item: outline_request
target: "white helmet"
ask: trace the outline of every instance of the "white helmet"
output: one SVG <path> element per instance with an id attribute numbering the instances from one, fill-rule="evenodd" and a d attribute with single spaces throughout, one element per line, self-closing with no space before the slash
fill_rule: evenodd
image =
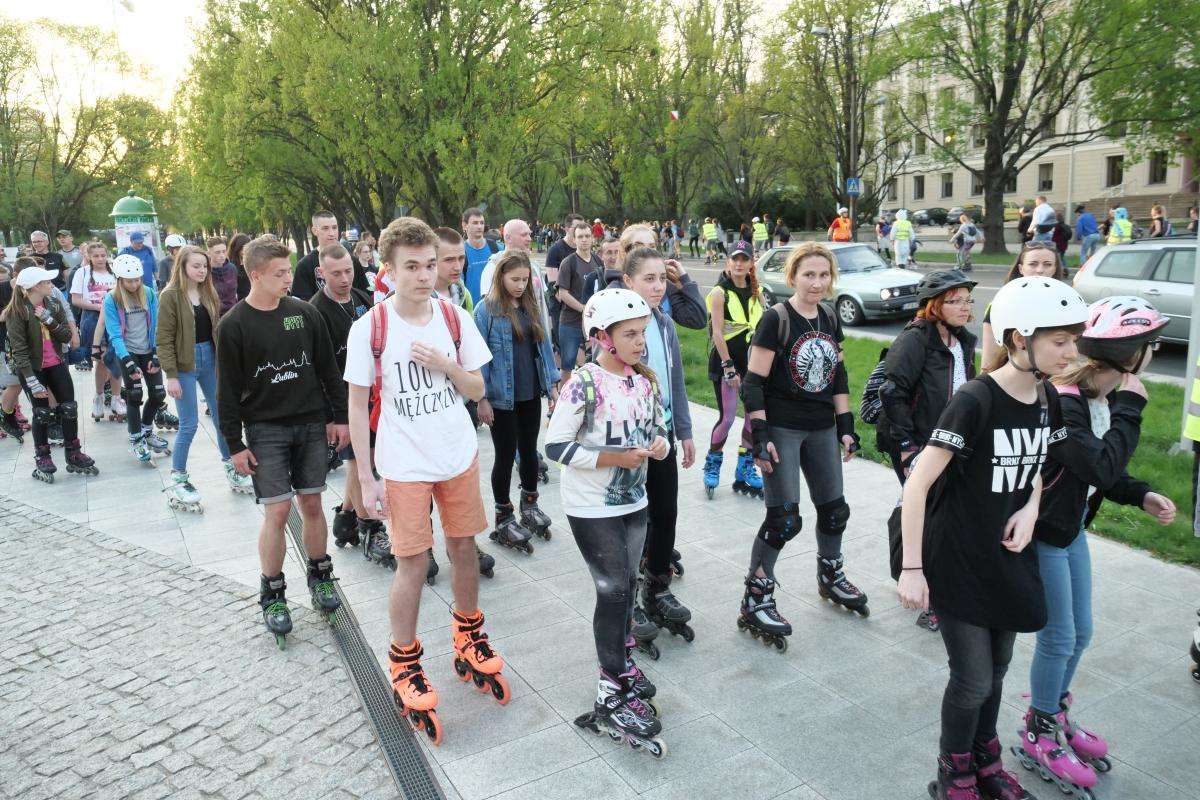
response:
<path id="1" fill-rule="evenodd" d="M 897 219 L 903 221 L 907 221 L 908 217 L 908 213 L 906 209 L 901 209 L 896 211 L 895 215 Z"/>
<path id="2" fill-rule="evenodd" d="M 760 218 L 756 216 L 752 219 L 753 224 L 754 223 L 758 223 L 760 222 Z"/>
<path id="3" fill-rule="evenodd" d="M 131 278 L 142 279 L 144 276 L 144 270 L 142 262 L 138 257 L 128 253 L 117 256 L 113 261 L 112 268 L 113 273 L 119 278 Z"/>
<path id="4" fill-rule="evenodd" d="M 164 245 L 167 249 L 182 247 L 186 245 L 186 240 L 180 234 L 169 234 L 165 240 Z"/>
<path id="5" fill-rule="evenodd" d="M 996 294 L 991 305 L 990 321 L 996 343 L 1003 346 L 1005 333 L 1010 330 L 1014 330 L 1026 337 L 1031 336 L 1037 329 L 1063 327 L 1086 323 L 1089 317 L 1089 308 L 1080 295 L 1069 285 L 1051 277 L 1022 277 L 1005 284 Z"/>
<path id="6" fill-rule="evenodd" d="M 590 298 L 583 311 L 584 330 L 590 338 L 596 330 L 605 331 L 613 325 L 626 320 L 648 317 L 651 313 L 649 306 L 641 296 L 631 290 L 619 288 L 611 288 L 599 291 Z"/>

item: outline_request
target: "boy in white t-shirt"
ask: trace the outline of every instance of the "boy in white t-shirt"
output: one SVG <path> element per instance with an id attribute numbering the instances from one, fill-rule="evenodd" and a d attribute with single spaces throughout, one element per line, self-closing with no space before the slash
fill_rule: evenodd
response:
<path id="1" fill-rule="evenodd" d="M 376 479 L 367 460 L 356 463 L 368 517 L 386 515 L 390 521 L 392 551 L 398 562 L 388 605 L 391 629 L 390 668 L 393 686 L 405 709 L 437 744 L 442 732 L 435 710 L 437 696 L 421 667 L 422 648 L 416 634 L 420 597 L 427 570 L 427 552 L 432 545 L 430 501 L 436 501 L 453 570 L 455 670 L 465 677 L 468 671 L 503 704 L 510 698 L 507 683 L 499 673 L 505 663 L 488 642 L 478 604 L 478 572 L 474 537 L 488 527 L 479 482 L 477 437 L 463 399 L 478 401 L 485 392 L 480 367 L 492 358 L 470 315 L 451 303 L 432 296 L 437 276 L 437 236 L 425 222 L 408 216 L 394 220 L 379 236 L 382 268 L 395 287 L 393 296 L 354 323 L 348 336 L 345 378 L 349 385 L 351 440 L 360 453 L 369 448 L 369 398 L 379 370 L 381 374 L 375 465 L 381 479 Z"/>

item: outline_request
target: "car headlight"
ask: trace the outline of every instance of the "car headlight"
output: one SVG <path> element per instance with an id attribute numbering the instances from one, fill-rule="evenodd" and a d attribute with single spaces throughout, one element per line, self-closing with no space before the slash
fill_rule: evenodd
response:
<path id="1" fill-rule="evenodd" d="M 892 297 L 892 291 L 886 288 L 879 291 L 879 293 L 881 300 L 886 300 Z"/>

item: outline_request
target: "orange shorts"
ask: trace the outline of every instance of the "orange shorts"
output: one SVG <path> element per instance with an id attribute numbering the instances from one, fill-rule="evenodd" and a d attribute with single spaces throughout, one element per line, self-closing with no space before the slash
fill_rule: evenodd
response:
<path id="1" fill-rule="evenodd" d="M 431 500 L 435 501 L 445 536 L 454 538 L 473 537 L 486 529 L 487 524 L 479 481 L 479 464 L 477 456 L 469 468 L 462 473 L 445 481 L 433 482 L 416 481 L 406 482 L 385 481 L 389 512 L 391 550 L 396 557 L 409 557 L 423 553 L 433 546 L 433 535 L 430 508 Z"/>

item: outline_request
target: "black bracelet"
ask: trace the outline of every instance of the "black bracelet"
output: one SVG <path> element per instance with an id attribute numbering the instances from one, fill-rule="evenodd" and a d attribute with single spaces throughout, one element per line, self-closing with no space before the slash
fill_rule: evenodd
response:
<path id="1" fill-rule="evenodd" d="M 923 566 L 920 566 L 916 567 L 902 567 L 902 571 L 910 571 L 923 570 Z"/>

